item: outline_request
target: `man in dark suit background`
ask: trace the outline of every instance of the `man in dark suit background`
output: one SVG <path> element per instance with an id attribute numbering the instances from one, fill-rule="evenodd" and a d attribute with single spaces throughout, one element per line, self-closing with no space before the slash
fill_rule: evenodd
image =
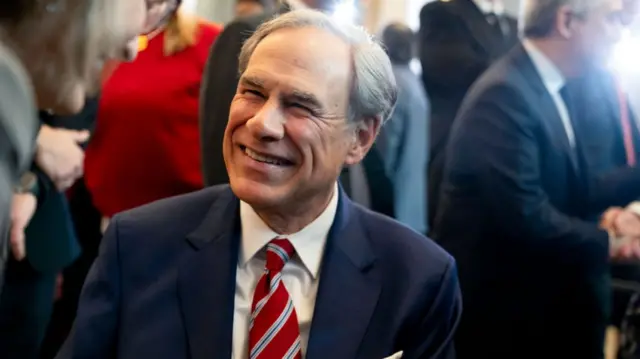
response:
<path id="1" fill-rule="evenodd" d="M 83 290 L 74 332 L 59 358 L 173 358 L 311 358 L 354 359 L 387 358 L 453 358 L 452 338 L 461 312 L 454 260 L 431 241 L 395 221 L 354 204 L 336 182 L 343 166 L 361 161 L 371 147 L 383 122 L 389 117 L 398 95 L 390 62 L 383 49 L 362 30 L 308 9 L 284 14 L 260 28 L 245 44 L 240 56 L 241 78 L 232 105 L 222 148 L 231 183 L 158 202 L 114 217 L 102 243 L 101 250 Z"/>
<path id="2" fill-rule="evenodd" d="M 250 37 L 260 24 L 275 16 L 285 13 L 293 9 L 307 7 L 324 11 L 331 11 L 334 0 L 282 0 L 275 11 L 267 11 L 261 14 L 237 19 L 227 25 L 212 47 L 203 78 L 201 88 L 200 133 L 204 181 L 207 186 L 228 183 L 229 179 L 222 155 L 222 141 L 229 115 L 229 108 L 238 84 L 238 57 L 243 43 Z M 376 151 L 371 151 L 362 163 L 357 165 L 351 174 L 346 166 L 342 178 L 346 191 L 359 202 L 376 211 L 390 216 L 394 216 L 393 191 L 392 184 L 386 175 L 382 158 Z"/>
<path id="3" fill-rule="evenodd" d="M 605 61 L 619 35 L 621 4 L 618 0 L 583 1 L 563 0 L 531 0 L 526 3 L 524 22 L 526 39 L 483 75 L 469 92 L 454 123 L 446 153 L 446 161 L 440 203 L 434 231 L 435 239 L 452 253 L 459 264 L 465 311 L 456 341 L 459 358 L 602 358 L 604 330 L 609 310 L 609 255 L 617 257 L 619 246 L 637 250 L 637 227 L 624 227 L 617 216 L 608 232 L 593 221 L 592 214 L 604 212 L 611 206 L 624 206 L 640 195 L 640 169 L 616 165 L 603 172 L 591 170 L 585 161 L 594 152 L 589 147 L 590 130 L 581 120 L 571 87 L 565 86 L 575 77 L 588 74 Z"/>
<path id="4" fill-rule="evenodd" d="M 461 103 L 470 86 L 494 61 L 503 55 L 517 42 L 518 34 L 517 23 L 515 19 L 505 14 L 502 0 L 452 0 L 450 1 L 434 1 L 425 5 L 420 12 L 420 56 L 423 82 L 431 101 L 430 153 L 428 181 L 429 225 L 432 226 L 436 213 L 444 163 L 444 156 L 451 126 Z"/>

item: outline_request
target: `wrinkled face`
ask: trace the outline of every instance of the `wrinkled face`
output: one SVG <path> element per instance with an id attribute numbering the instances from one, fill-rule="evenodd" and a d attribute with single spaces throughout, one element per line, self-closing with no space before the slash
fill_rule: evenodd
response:
<path id="1" fill-rule="evenodd" d="M 570 30 L 574 41 L 571 42 L 572 49 L 575 55 L 587 65 L 594 65 L 601 66 L 607 63 L 612 53 L 614 46 L 620 39 L 623 26 L 623 4 L 622 0 L 609 0 L 604 2 L 600 7 L 594 9 L 587 14 L 574 16 Z"/>
<path id="2" fill-rule="evenodd" d="M 238 197 L 256 208 L 286 208 L 291 210 L 305 206 L 325 205 L 344 164 L 353 164 L 360 161 L 373 143 L 378 127 L 378 121 L 360 121 L 356 126 L 346 121 L 351 83 L 351 63 L 350 46 L 330 32 L 310 28 L 280 30 L 269 35 L 257 46 L 240 80 L 236 94 L 231 104 L 229 121 L 224 136 L 223 151 L 232 189 Z"/>

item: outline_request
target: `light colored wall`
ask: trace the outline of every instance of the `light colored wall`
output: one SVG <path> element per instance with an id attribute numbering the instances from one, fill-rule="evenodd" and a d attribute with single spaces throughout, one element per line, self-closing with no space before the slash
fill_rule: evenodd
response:
<path id="1" fill-rule="evenodd" d="M 515 17 L 518 17 L 520 8 L 521 1 L 519 0 L 503 0 L 505 7 L 506 11 L 510 14 Z"/>
<path id="2" fill-rule="evenodd" d="M 427 3 L 435 0 L 367 0 L 367 13 L 365 25 L 369 31 L 377 32 L 390 22 L 399 21 L 404 22 L 416 30 L 419 28 L 419 14 L 422 7 Z M 518 17 L 521 0 L 503 0 L 506 11 L 514 17 Z"/>
<path id="3" fill-rule="evenodd" d="M 195 5 L 195 9 L 197 14 L 211 21 L 223 24 L 229 23 L 233 17 L 233 12 L 235 0 L 191 0 Z"/>

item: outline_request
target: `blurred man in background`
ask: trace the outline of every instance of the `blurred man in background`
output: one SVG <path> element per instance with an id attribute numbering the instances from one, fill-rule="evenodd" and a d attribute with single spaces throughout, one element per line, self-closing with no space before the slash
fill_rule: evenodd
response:
<path id="1" fill-rule="evenodd" d="M 418 77 L 410 68 L 410 63 L 414 57 L 415 51 L 416 37 L 413 31 L 408 26 L 398 23 L 387 26 L 383 31 L 382 39 L 393 66 L 393 70 L 399 90 L 398 101 L 390 121 L 382 127 L 377 143 L 385 164 L 386 171 L 391 180 L 394 190 L 395 218 L 419 232 L 425 234 L 427 233 L 426 213 L 427 207 L 426 187 L 427 183 L 426 174 L 429 149 L 428 145 L 429 103 L 423 86 Z"/>
<path id="2" fill-rule="evenodd" d="M 453 0 L 449 1 L 434 1 L 425 5 L 420 12 L 420 37 L 419 42 L 423 81 L 426 89 L 429 93 L 432 107 L 430 133 L 430 147 L 428 200 L 429 206 L 428 215 L 430 226 L 435 218 L 444 162 L 444 152 L 452 124 L 463 98 L 471 85 L 493 62 L 504 54 L 517 42 L 518 34 L 517 23 L 515 19 L 505 14 L 502 0 Z"/>
<path id="3" fill-rule="evenodd" d="M 458 260 L 465 312 L 457 338 L 458 358 L 590 358 L 602 358 L 604 333 L 610 304 L 609 258 L 637 258 L 639 246 L 638 224 L 625 226 L 629 213 L 614 209 L 605 216 L 616 213 L 608 228 L 601 228 L 591 216 L 614 206 L 625 206 L 640 196 L 640 168 L 623 166 L 596 173 L 586 164 L 586 158 L 595 152 L 590 146 L 591 129 L 583 125 L 575 92 L 570 85 L 575 78 L 589 76 L 606 63 L 621 32 L 622 1 L 618 0 L 530 0 L 525 3 L 524 26 L 525 40 L 486 72 L 470 90 L 453 125 L 447 150 L 440 205 L 434 230 L 435 238 Z"/>

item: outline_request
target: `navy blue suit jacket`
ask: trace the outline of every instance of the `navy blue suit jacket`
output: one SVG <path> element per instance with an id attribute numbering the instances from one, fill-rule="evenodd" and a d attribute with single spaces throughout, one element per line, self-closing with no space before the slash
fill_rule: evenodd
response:
<path id="1" fill-rule="evenodd" d="M 226 184 L 159 202 L 115 216 L 102 244 L 101 252 L 90 273 L 82 293 L 74 331 L 58 358 L 181 359 L 231 359 L 235 284 L 240 238 L 239 201 Z M 461 314 L 461 300 L 454 260 L 433 242 L 392 220 L 353 204 L 341 190 L 338 211 L 327 242 L 306 359 L 381 359 L 402 350 L 405 358 L 453 358 L 452 338 Z"/>

